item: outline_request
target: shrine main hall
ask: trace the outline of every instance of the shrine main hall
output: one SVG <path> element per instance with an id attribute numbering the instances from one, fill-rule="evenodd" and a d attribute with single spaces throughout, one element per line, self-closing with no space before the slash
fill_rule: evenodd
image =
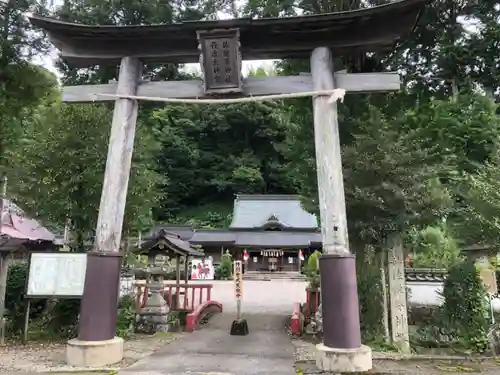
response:
<path id="1" fill-rule="evenodd" d="M 175 233 L 182 239 L 193 245 L 198 245 L 202 247 L 206 257 L 212 257 L 214 264 L 219 264 L 223 254 L 228 252 L 232 255 L 234 260 L 242 260 L 246 250 L 248 258 L 244 272 L 300 272 L 301 266 L 301 254 L 305 257 L 316 250 L 321 250 L 321 234 L 316 216 L 303 209 L 299 197 L 294 195 L 237 195 L 235 199 L 231 223 L 228 228 L 212 229 L 196 229 L 190 226 L 176 225 L 168 225 L 158 226 L 151 232 L 146 240 L 151 240 L 165 232 Z"/>

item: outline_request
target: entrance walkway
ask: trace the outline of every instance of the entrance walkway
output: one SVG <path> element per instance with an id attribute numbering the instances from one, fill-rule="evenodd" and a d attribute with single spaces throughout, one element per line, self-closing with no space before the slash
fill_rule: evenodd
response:
<path id="1" fill-rule="evenodd" d="M 253 314 L 258 313 L 274 314 L 291 315 L 293 304 L 297 302 L 305 302 L 307 282 L 303 281 L 287 280 L 257 281 L 259 280 L 243 280 L 243 296 L 242 307 L 243 313 Z M 223 303 L 223 312 L 232 312 L 236 311 L 236 304 L 234 294 L 234 281 L 210 281 L 213 285 L 211 299 Z"/>
<path id="2" fill-rule="evenodd" d="M 186 335 L 154 354 L 119 372 L 120 375 L 146 374 L 151 375 L 257 375 L 295 375 L 292 343 L 285 330 L 286 316 L 273 314 L 249 314 L 245 316 L 248 321 L 250 334 L 246 336 L 232 336 L 228 333 L 235 314 L 228 313 L 215 316 L 200 330 Z"/>

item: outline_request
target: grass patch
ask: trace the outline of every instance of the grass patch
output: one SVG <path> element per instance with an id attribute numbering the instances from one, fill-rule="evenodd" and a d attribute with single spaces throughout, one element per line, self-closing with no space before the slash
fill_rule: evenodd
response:
<path id="1" fill-rule="evenodd" d="M 86 373 L 94 373 L 98 374 L 115 375 L 118 373 L 118 370 L 100 369 L 84 369 L 80 370 L 62 370 L 48 371 L 43 373 L 58 374 L 62 374 L 69 373 L 73 374 Z"/>
<path id="2" fill-rule="evenodd" d="M 174 336 L 174 333 L 172 332 L 157 332 L 153 334 L 153 337 L 162 338 L 169 338 Z"/>
<path id="3" fill-rule="evenodd" d="M 481 369 L 469 367 L 461 365 L 453 366 L 441 366 L 439 365 L 435 367 L 442 372 L 454 372 L 452 373 L 461 372 L 467 373 L 472 372 L 481 372 Z"/>

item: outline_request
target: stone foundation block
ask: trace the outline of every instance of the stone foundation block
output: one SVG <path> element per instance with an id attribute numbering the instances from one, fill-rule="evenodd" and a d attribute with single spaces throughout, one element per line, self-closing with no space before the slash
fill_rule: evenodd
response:
<path id="1" fill-rule="evenodd" d="M 316 345 L 316 366 L 321 370 L 327 372 L 339 373 L 360 372 L 368 371 L 372 369 L 372 355 L 371 348 L 363 345 L 359 348 L 353 349 L 331 348 L 326 346 L 322 343 Z"/>
<path id="2" fill-rule="evenodd" d="M 123 351 L 124 339 L 117 337 L 110 340 L 100 341 L 83 341 L 76 339 L 69 340 L 67 344 L 66 353 L 66 360 L 68 365 L 79 367 L 91 367 L 95 368 L 107 366 L 119 362 L 123 359 Z"/>

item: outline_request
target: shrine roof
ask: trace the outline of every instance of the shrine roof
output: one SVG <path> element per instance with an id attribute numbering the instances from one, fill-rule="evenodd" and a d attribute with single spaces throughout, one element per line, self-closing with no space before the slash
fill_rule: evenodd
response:
<path id="1" fill-rule="evenodd" d="M 122 56 L 134 56 L 148 62 L 155 61 L 178 63 L 186 63 L 199 62 L 200 53 L 198 49 L 197 31 L 237 28 L 240 32 L 241 50 L 243 60 L 296 58 L 307 57 L 314 48 L 321 46 L 330 47 L 335 55 L 343 55 L 355 52 L 373 52 L 392 48 L 396 42 L 412 31 L 425 4 L 431 0 L 400 0 L 384 5 L 351 11 L 290 17 L 252 19 L 246 18 L 212 21 L 187 21 L 180 23 L 152 25 L 119 26 L 109 25 L 83 25 L 40 16 L 31 16 L 30 20 L 33 25 L 46 31 L 51 41 L 60 51 L 64 58 L 79 66 L 108 63 L 116 63 Z"/>
<path id="2" fill-rule="evenodd" d="M 193 235 L 194 231 L 192 226 L 186 225 L 166 224 L 168 225 L 158 225 L 153 228 L 149 234 L 150 237 L 155 237 L 160 235 L 162 231 L 178 234 L 179 238 L 185 241 L 189 240 Z"/>
<path id="3" fill-rule="evenodd" d="M 46 228 L 38 221 L 32 218 L 28 217 L 24 211 L 12 201 L 5 199 L 3 201 L 3 207 L 2 224 L 0 232 L 0 251 L 10 251 L 22 245 L 35 244 L 39 244 L 43 243 L 56 245 L 56 236 Z"/>
<path id="4" fill-rule="evenodd" d="M 238 195 L 234 202 L 233 217 L 229 228 L 233 230 L 246 229 L 263 229 L 275 227 L 284 230 L 316 230 L 318 227 L 317 219 L 315 215 L 308 212 L 301 206 L 300 196 L 290 195 Z"/>
<path id="5" fill-rule="evenodd" d="M 204 254 L 197 249 L 192 247 L 190 243 L 180 238 L 180 236 L 176 233 L 169 232 L 165 230 L 160 230 L 155 236 L 148 239 L 143 243 L 141 244 L 140 248 L 135 251 L 141 253 L 146 253 L 154 249 L 160 249 L 160 251 L 165 251 L 171 250 L 178 254 L 190 256 L 201 256 Z"/>
<path id="6" fill-rule="evenodd" d="M 217 230 L 201 230 L 195 232 L 193 236 L 189 241 L 191 244 L 195 244 L 208 246 L 225 245 L 240 247 L 278 248 L 302 248 L 321 243 L 321 232 L 297 232 L 273 231 L 269 232 L 265 231 L 239 231 Z"/>

